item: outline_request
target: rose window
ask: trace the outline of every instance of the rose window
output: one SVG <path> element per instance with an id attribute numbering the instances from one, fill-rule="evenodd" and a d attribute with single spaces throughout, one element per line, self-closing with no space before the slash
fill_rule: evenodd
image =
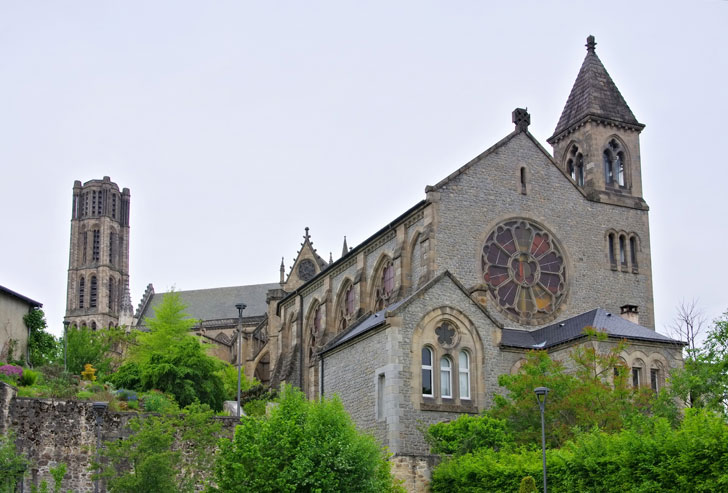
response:
<path id="1" fill-rule="evenodd" d="M 566 287 L 566 274 L 563 256 L 555 240 L 539 226 L 524 220 L 512 220 L 500 224 L 490 233 L 483 248 L 482 259 L 483 278 L 491 294 L 501 308 L 509 315 L 520 321 L 537 321 L 546 318 L 554 312 L 564 298 Z"/>

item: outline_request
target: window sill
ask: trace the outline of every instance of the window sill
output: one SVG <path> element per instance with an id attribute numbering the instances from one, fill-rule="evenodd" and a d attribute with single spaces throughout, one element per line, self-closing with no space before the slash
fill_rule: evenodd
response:
<path id="1" fill-rule="evenodd" d="M 450 412 L 463 413 L 478 414 L 478 407 L 470 400 L 466 401 L 464 400 L 459 403 L 452 399 L 442 399 L 442 402 L 438 402 L 434 399 L 424 398 L 420 404 L 420 411 L 431 411 Z"/>

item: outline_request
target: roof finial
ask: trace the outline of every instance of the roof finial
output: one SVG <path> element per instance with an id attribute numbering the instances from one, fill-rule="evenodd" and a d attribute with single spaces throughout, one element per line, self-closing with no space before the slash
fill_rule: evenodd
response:
<path id="1" fill-rule="evenodd" d="M 512 121 L 516 126 L 516 130 L 521 131 L 526 131 L 530 123 L 530 115 L 527 111 L 527 109 L 520 108 L 516 108 L 512 113 Z"/>
<path id="2" fill-rule="evenodd" d="M 587 44 L 585 45 L 587 48 L 587 52 L 590 53 L 595 53 L 595 49 L 597 42 L 596 44 L 595 38 L 592 34 L 587 37 Z"/>
<path id="3" fill-rule="evenodd" d="M 310 240 L 309 229 L 309 228 L 307 225 L 305 228 L 305 234 L 304 239 L 306 240 Z"/>
<path id="4" fill-rule="evenodd" d="M 346 236 L 344 236 L 343 246 L 342 251 L 342 257 L 346 255 L 347 254 L 349 250 L 347 245 Z"/>
<path id="5" fill-rule="evenodd" d="M 282 285 L 284 284 L 285 276 L 285 270 L 284 259 L 282 256 L 280 267 L 280 284 Z"/>
<path id="6" fill-rule="evenodd" d="M 332 252 L 330 251 L 329 265 L 330 264 L 334 263 L 333 262 Z"/>

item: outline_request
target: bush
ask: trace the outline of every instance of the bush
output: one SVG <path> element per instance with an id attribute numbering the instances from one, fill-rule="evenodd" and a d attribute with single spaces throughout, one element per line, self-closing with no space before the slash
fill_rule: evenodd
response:
<path id="1" fill-rule="evenodd" d="M 358 492 L 376 492 L 401 491 L 392 478 L 386 454 L 373 438 L 359 433 L 338 399 L 316 401 L 308 401 L 300 391 L 287 385 L 279 402 L 266 417 L 243 417 L 232 441 L 221 440 L 215 478 L 219 488 L 227 492 L 277 492 L 281 491 Z"/>
<path id="2" fill-rule="evenodd" d="M 521 481 L 518 493 L 537 493 L 538 491 L 536 487 L 535 480 L 532 476 L 525 476 Z"/>
<path id="3" fill-rule="evenodd" d="M 22 374 L 18 381 L 19 385 L 24 386 L 30 386 L 34 385 L 37 381 L 39 377 L 39 372 L 34 371 L 30 369 L 25 369 Z"/>
<path id="4" fill-rule="evenodd" d="M 119 400 L 124 401 L 137 401 L 138 397 L 136 391 L 124 389 L 120 389 L 114 392 L 114 393 Z"/>
<path id="5" fill-rule="evenodd" d="M 460 455 L 484 448 L 499 449 L 509 441 L 506 431 L 506 421 L 486 416 L 477 416 L 463 415 L 453 421 L 438 423 L 429 427 L 425 434 L 425 439 L 430 445 L 432 454 L 456 454 Z"/>
<path id="6" fill-rule="evenodd" d="M 106 380 L 118 388 L 137 389 L 141 389 L 141 371 L 138 364 L 134 362 L 128 362 L 121 365 L 116 372 L 108 376 Z"/>
<path id="7" fill-rule="evenodd" d="M 158 391 L 153 391 L 148 393 L 142 394 L 142 404 L 146 412 L 159 413 L 165 414 L 166 413 L 172 413 L 178 411 L 179 409 L 174 399 Z"/>
<path id="8" fill-rule="evenodd" d="M 17 382 L 22 376 L 23 372 L 23 368 L 19 366 L 11 365 L 7 364 L 0 367 L 0 374 L 1 374 L 7 377 L 13 382 Z"/>

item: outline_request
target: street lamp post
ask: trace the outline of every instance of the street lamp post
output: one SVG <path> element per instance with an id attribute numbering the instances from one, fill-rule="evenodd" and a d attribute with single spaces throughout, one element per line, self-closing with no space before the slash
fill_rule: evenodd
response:
<path id="1" fill-rule="evenodd" d="M 540 409 L 541 417 L 542 439 L 542 452 L 543 474 L 543 485 L 544 493 L 547 493 L 547 476 L 545 448 L 545 424 L 544 420 L 545 404 L 546 398 L 549 391 L 548 387 L 538 387 L 533 391 L 535 392 L 537 401 Z"/>
<path id="2" fill-rule="evenodd" d="M 100 463 L 101 435 L 101 426 L 103 422 L 103 417 L 106 410 L 108 406 L 108 402 L 94 402 L 92 406 L 95 414 L 95 419 L 97 435 L 97 440 L 96 457 L 97 463 L 101 464 Z M 98 474 L 94 482 L 94 493 L 99 493 L 99 481 Z"/>
<path id="3" fill-rule="evenodd" d="M 241 412 L 241 380 L 242 358 L 242 315 L 243 311 L 247 306 L 243 303 L 239 303 L 235 305 L 238 310 L 239 315 L 237 333 L 237 362 L 238 370 L 237 393 L 237 404 L 236 415 L 239 420 Z"/>
<path id="4" fill-rule="evenodd" d="M 67 372 L 67 339 L 68 329 L 70 322 L 71 321 L 65 320 L 63 321 L 64 329 L 64 372 Z"/>

